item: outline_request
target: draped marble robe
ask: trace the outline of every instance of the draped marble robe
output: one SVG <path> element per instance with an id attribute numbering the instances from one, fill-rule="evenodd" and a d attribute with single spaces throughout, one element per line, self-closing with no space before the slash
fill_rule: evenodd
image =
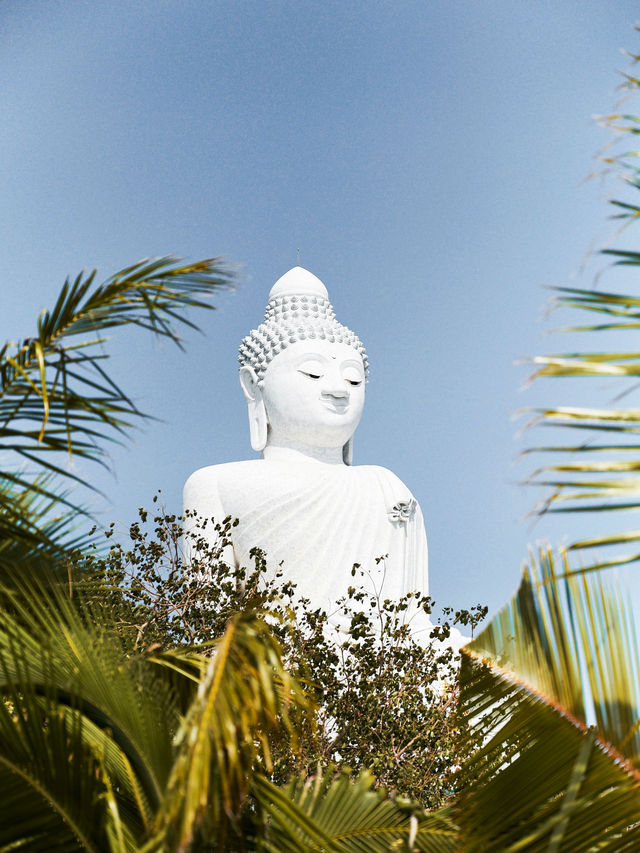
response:
<path id="1" fill-rule="evenodd" d="M 239 566 L 250 566 L 249 551 L 256 546 L 264 550 L 269 570 L 281 569 L 284 579 L 295 582 L 298 594 L 330 611 L 353 582 L 351 570 L 355 563 L 360 564 L 369 591 L 377 591 L 382 598 L 397 598 L 409 591 L 428 591 L 428 566 L 427 543 L 421 510 L 411 493 L 398 477 L 380 466 L 352 466 L 328 464 L 312 460 L 295 462 L 263 459 L 222 464 L 199 469 L 186 482 L 183 498 L 184 509 L 197 509 L 199 516 L 222 521 L 227 515 L 240 520 L 232 532 L 233 552 L 224 557 Z"/>

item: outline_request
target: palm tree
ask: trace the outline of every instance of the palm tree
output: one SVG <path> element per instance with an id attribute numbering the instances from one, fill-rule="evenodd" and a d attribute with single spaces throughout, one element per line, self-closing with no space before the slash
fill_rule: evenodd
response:
<path id="1" fill-rule="evenodd" d="M 460 851 L 547 851 L 635 851 L 640 849 L 640 657 L 630 603 L 606 568 L 637 561 L 640 530 L 595 534 L 573 542 L 556 555 L 545 547 L 532 554 L 516 596 L 462 653 L 460 709 L 468 754 L 460 773 L 461 792 L 452 813 L 460 828 Z M 528 453 L 551 453 L 559 460 L 539 467 L 530 479 L 550 490 L 536 512 L 588 512 L 596 524 L 602 513 L 618 513 L 639 508 L 640 473 L 640 410 L 618 407 L 620 396 L 611 406 L 549 406 L 533 411 L 533 425 L 558 428 L 577 439 L 531 447 Z M 560 289 L 554 306 L 599 314 L 598 322 L 579 322 L 560 331 L 593 335 L 639 328 L 640 300 L 638 296 L 572 287 Z M 640 376 L 640 361 L 634 340 L 627 351 L 581 351 L 535 358 L 535 377 L 608 377 Z M 609 166 L 623 173 L 627 186 L 640 190 L 636 150 L 605 158 Z M 615 114 L 604 119 L 629 141 L 640 133 L 640 121 L 636 116 Z M 604 251 L 619 266 L 639 266 L 640 253 L 607 247 Z M 615 200 L 616 213 L 627 224 L 640 217 L 640 206 Z M 626 76 L 626 92 L 637 95 L 640 81 L 631 74 Z M 605 551 L 605 557 L 590 557 L 595 550 Z"/>
<path id="2" fill-rule="evenodd" d="M 69 494 L 70 485 L 92 486 L 61 461 L 71 456 L 104 463 L 109 441 L 122 440 L 128 428 L 145 416 L 108 374 L 103 346 L 106 330 L 125 325 L 137 326 L 168 338 L 180 346 L 177 325 L 196 326 L 184 313 L 188 308 L 214 308 L 209 299 L 214 293 L 233 284 L 233 272 L 218 258 L 188 263 L 170 257 L 138 262 L 94 287 L 96 271 L 65 281 L 53 309 L 40 313 L 36 334 L 16 344 L 6 343 L 0 350 L 0 449 L 3 461 L 0 473 L 0 567 L 14 566 L 27 561 L 32 567 L 37 560 L 59 559 L 74 548 L 88 545 L 92 518 L 89 511 Z M 89 523 L 79 526 L 81 516 Z"/>
<path id="3" fill-rule="evenodd" d="M 269 780 L 272 748 L 280 738 L 295 743 L 304 719 L 315 711 L 308 692 L 284 668 L 280 647 L 261 614 L 241 613 L 230 619 L 224 633 L 206 653 L 186 648 L 123 654 L 122 642 L 97 599 L 74 589 L 73 599 L 61 584 L 48 587 L 22 579 L 0 590 L 3 615 L 0 642 L 0 849 L 122 851 L 222 850 L 227 851 L 333 851 L 343 853 L 396 850 L 454 851 L 455 829 L 445 815 L 428 815 L 408 802 L 391 799 L 382 791 L 371 791 L 372 780 L 363 774 L 355 783 L 346 774 L 317 774 L 312 780 L 294 780 L 280 789 Z"/>
<path id="4" fill-rule="evenodd" d="M 584 381 L 596 379 L 600 390 L 604 382 L 615 382 L 615 399 L 603 406 L 550 405 L 531 411 L 531 425 L 556 434 L 574 435 L 576 440 L 549 442 L 527 448 L 527 454 L 552 454 L 558 461 L 538 467 L 529 478 L 532 483 L 546 488 L 546 494 L 536 507 L 536 513 L 587 513 L 595 519 L 601 514 L 636 512 L 640 506 L 640 408 L 617 405 L 637 388 L 640 365 L 636 336 L 640 323 L 640 295 L 602 290 L 603 279 L 599 276 L 593 288 L 558 287 L 551 308 L 559 310 L 571 309 L 581 314 L 574 323 L 554 331 L 607 339 L 607 347 L 615 347 L 615 351 L 594 351 L 587 345 L 582 351 L 539 356 L 533 359 L 535 371 L 531 379 L 579 377 Z M 593 569 L 625 564 L 640 559 L 640 530 L 633 527 L 611 534 L 596 535 L 573 542 L 566 548 L 572 569 Z M 602 118 L 602 123 L 614 131 L 613 145 L 634 147 L 616 154 L 608 147 L 601 158 L 611 172 L 633 191 L 640 191 L 640 168 L 635 144 L 640 130 L 640 119 L 634 114 L 617 112 Z M 621 224 L 617 237 L 640 217 L 640 207 L 631 200 L 613 199 L 614 219 Z M 614 259 L 613 266 L 619 270 L 640 266 L 640 252 L 608 247 L 600 253 Z M 640 81 L 630 73 L 624 75 L 622 104 L 639 93 Z M 621 348 L 612 342 L 624 331 L 627 335 L 627 349 Z M 620 381 L 630 377 L 634 382 L 620 389 Z M 605 557 L 589 556 L 604 551 Z M 635 63 L 640 57 L 631 56 Z"/>
<path id="5" fill-rule="evenodd" d="M 155 849 L 184 849 L 197 831 L 215 833 L 222 849 L 249 792 L 251 769 L 259 753 L 268 768 L 270 739 L 273 735 L 294 736 L 296 715 L 309 709 L 305 695 L 284 671 L 277 646 L 263 620 L 243 615 L 231 620 L 212 657 L 181 649 L 126 657 L 101 608 L 66 597 L 58 586 L 48 593 L 32 582 L 18 582 L 18 586 L 3 590 L 3 624 L 0 634 L 0 781 L 5 818 L 0 829 L 0 847 L 23 846 L 28 850 L 89 849 L 135 850 L 146 839 Z"/>
<path id="6" fill-rule="evenodd" d="M 460 792 L 453 815 L 460 827 L 460 851 L 542 851 L 632 851 L 640 848 L 640 661 L 629 604 L 614 584 L 599 574 L 588 577 L 569 573 L 566 558 L 558 572 L 552 552 L 542 549 L 526 570 L 516 596 L 462 654 L 460 711 L 470 753 L 460 773 Z"/>

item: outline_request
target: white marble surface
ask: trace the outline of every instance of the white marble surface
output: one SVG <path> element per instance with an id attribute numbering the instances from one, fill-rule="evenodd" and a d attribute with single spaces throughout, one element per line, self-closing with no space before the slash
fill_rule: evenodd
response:
<path id="1" fill-rule="evenodd" d="M 322 281 L 298 266 L 277 281 L 270 294 L 266 323 L 244 341 L 241 351 L 240 380 L 248 405 L 252 446 L 263 458 L 202 467 L 190 476 L 184 488 L 183 507 L 220 521 L 228 515 L 240 519 L 226 558 L 238 565 L 249 565 L 249 550 L 256 545 L 266 552 L 269 567 L 281 566 L 285 577 L 296 582 L 298 591 L 316 604 L 331 609 L 353 581 L 350 569 L 359 562 L 369 584 L 385 598 L 394 598 L 415 589 L 428 593 L 427 543 L 421 510 L 411 492 L 393 473 L 382 467 L 349 465 L 353 436 L 363 411 L 367 368 L 365 349 L 353 333 L 336 322 Z"/>
<path id="2" fill-rule="evenodd" d="M 379 591 L 382 598 L 395 598 L 415 588 L 427 592 L 427 543 L 421 511 L 408 489 L 392 472 L 378 466 L 355 466 L 321 461 L 298 451 L 270 453 L 266 447 L 264 459 L 215 465 L 196 471 L 187 482 L 184 493 L 184 507 L 197 509 L 200 515 L 221 519 L 229 515 L 241 521 L 233 533 L 233 552 L 226 557 L 239 565 L 250 565 L 249 551 L 257 545 L 266 552 L 268 564 L 274 568 L 282 564 L 283 577 L 296 583 L 298 591 L 314 603 L 331 609 L 353 581 L 351 570 L 354 563 L 359 563 L 366 576 L 368 589 Z"/>

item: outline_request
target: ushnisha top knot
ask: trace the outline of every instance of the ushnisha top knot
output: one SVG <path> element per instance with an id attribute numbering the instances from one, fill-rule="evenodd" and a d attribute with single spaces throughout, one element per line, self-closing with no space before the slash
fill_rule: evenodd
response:
<path id="1" fill-rule="evenodd" d="M 274 285 L 270 292 L 264 322 L 243 339 L 238 358 L 240 365 L 252 367 L 259 382 L 263 379 L 268 365 L 274 357 L 288 346 L 299 341 L 318 339 L 347 344 L 362 356 L 366 379 L 368 379 L 369 367 L 365 348 L 357 336 L 348 328 L 337 321 L 324 284 L 314 275 L 300 266 L 296 266 L 283 275 Z"/>

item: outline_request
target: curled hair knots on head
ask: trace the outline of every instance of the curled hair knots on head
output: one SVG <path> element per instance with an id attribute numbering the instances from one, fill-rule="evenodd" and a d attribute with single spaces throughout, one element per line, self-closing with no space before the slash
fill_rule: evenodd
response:
<path id="1" fill-rule="evenodd" d="M 324 286 L 315 276 L 298 266 L 285 274 L 272 288 L 263 323 L 244 338 L 240 347 L 238 359 L 241 366 L 251 367 L 255 373 L 258 381 L 262 381 L 269 363 L 288 346 L 302 340 L 317 339 L 346 344 L 358 352 L 362 359 L 366 378 L 368 381 L 369 365 L 365 349 L 358 337 L 347 327 L 338 322 Z"/>
<path id="2" fill-rule="evenodd" d="M 238 358 L 240 365 L 252 367 L 258 380 L 262 381 L 269 363 L 288 346 L 301 340 L 314 339 L 322 339 L 333 342 L 346 344 L 358 352 L 362 359 L 366 377 L 368 381 L 369 366 L 365 348 L 359 339 L 351 330 L 335 321 L 329 323 L 325 322 L 305 324 L 292 323 L 280 324 L 276 328 L 265 322 L 243 339 Z"/>

